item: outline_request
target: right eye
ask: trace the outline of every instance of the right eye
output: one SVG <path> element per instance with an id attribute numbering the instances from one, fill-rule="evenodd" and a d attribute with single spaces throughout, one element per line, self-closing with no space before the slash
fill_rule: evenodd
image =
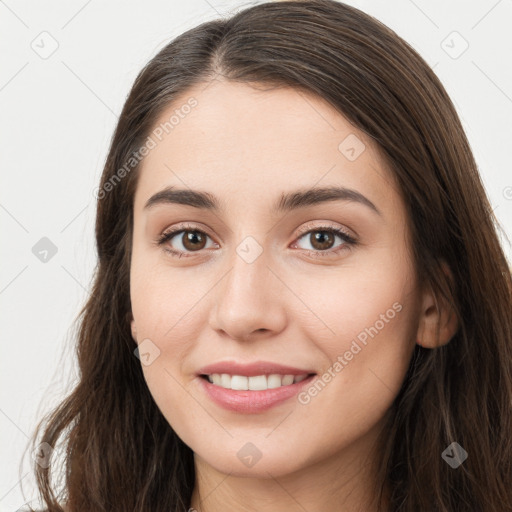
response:
<path id="1" fill-rule="evenodd" d="M 165 251 L 176 257 L 188 257 L 187 253 L 194 253 L 206 248 L 205 244 L 210 237 L 203 231 L 194 226 L 181 226 L 169 231 L 164 231 L 157 241 L 158 245 L 161 245 Z M 178 247 L 172 247 L 170 243 L 176 237 Z M 182 236 L 176 236 L 180 234 Z"/>

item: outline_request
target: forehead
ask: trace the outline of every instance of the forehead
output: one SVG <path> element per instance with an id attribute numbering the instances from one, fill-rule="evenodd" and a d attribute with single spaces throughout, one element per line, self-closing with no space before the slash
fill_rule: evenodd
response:
<path id="1" fill-rule="evenodd" d="M 314 94 L 287 87 L 273 88 L 215 80 L 211 82 L 199 84 L 181 94 L 161 113 L 150 135 L 156 143 L 141 163 L 135 206 L 140 209 L 150 195 L 169 185 L 206 190 L 230 203 L 237 202 L 246 209 L 253 204 L 269 201 L 279 192 L 297 188 L 336 185 L 356 189 L 378 201 L 396 199 L 394 180 L 374 141 L 352 125 L 326 101 Z"/>

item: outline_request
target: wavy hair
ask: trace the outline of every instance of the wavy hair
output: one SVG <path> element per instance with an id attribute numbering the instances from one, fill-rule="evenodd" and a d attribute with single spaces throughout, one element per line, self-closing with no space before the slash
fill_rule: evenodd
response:
<path id="1" fill-rule="evenodd" d="M 155 403 L 146 385 L 130 329 L 130 271 L 134 194 L 137 184 L 138 164 L 120 177 L 120 171 L 144 143 L 162 112 L 191 86 L 221 77 L 233 82 L 297 88 L 320 96 L 377 143 L 395 176 L 407 210 L 415 268 L 421 282 L 451 304 L 459 319 L 459 330 L 448 344 L 431 350 L 416 345 L 403 385 L 391 408 L 380 473 L 391 489 L 391 510 L 398 512 L 445 512 L 512 511 L 512 279 L 498 235 L 499 227 L 483 187 L 474 157 L 454 106 L 437 76 L 410 45 L 379 21 L 357 9 L 333 0 L 267 2 L 241 10 L 228 18 L 206 22 L 179 35 L 155 55 L 139 73 L 128 96 L 114 132 L 101 179 L 95 230 L 98 260 L 90 297 L 77 318 L 79 327 L 76 351 L 80 377 L 69 395 L 37 425 L 32 444 L 45 442 L 54 447 L 61 441 L 65 447 L 65 464 L 33 465 L 40 495 L 49 512 L 62 512 L 62 501 L 69 512 L 187 510 L 195 482 L 193 451 L 174 433 Z M 440 455 L 455 440 L 470 454 L 462 465 L 453 470 Z M 64 474 L 62 487 L 57 490 L 51 475 L 59 467 Z M 442 265 L 448 265 L 453 279 L 448 279 Z"/>

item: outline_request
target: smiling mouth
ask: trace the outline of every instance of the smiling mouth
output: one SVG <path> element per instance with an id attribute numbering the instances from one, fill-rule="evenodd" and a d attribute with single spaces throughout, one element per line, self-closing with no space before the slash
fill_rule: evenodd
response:
<path id="1" fill-rule="evenodd" d="M 206 380 L 216 386 L 226 389 L 245 391 L 261 391 L 283 387 L 298 383 L 315 374 L 311 373 L 306 373 L 298 375 L 286 374 L 276 374 L 249 376 L 213 373 L 200 375 L 200 377 Z"/>

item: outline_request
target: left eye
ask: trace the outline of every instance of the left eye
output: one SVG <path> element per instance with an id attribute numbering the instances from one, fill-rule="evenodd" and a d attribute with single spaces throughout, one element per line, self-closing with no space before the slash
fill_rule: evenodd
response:
<path id="1" fill-rule="evenodd" d="M 354 244 L 355 240 L 350 236 L 341 230 L 328 227 L 330 228 L 317 228 L 309 231 L 300 236 L 298 240 L 307 237 L 306 239 L 311 247 L 311 248 L 306 247 L 305 249 L 313 252 L 330 253 L 339 251 L 348 245 Z M 337 236 L 343 242 L 335 249 L 332 248 L 332 247 Z"/>

